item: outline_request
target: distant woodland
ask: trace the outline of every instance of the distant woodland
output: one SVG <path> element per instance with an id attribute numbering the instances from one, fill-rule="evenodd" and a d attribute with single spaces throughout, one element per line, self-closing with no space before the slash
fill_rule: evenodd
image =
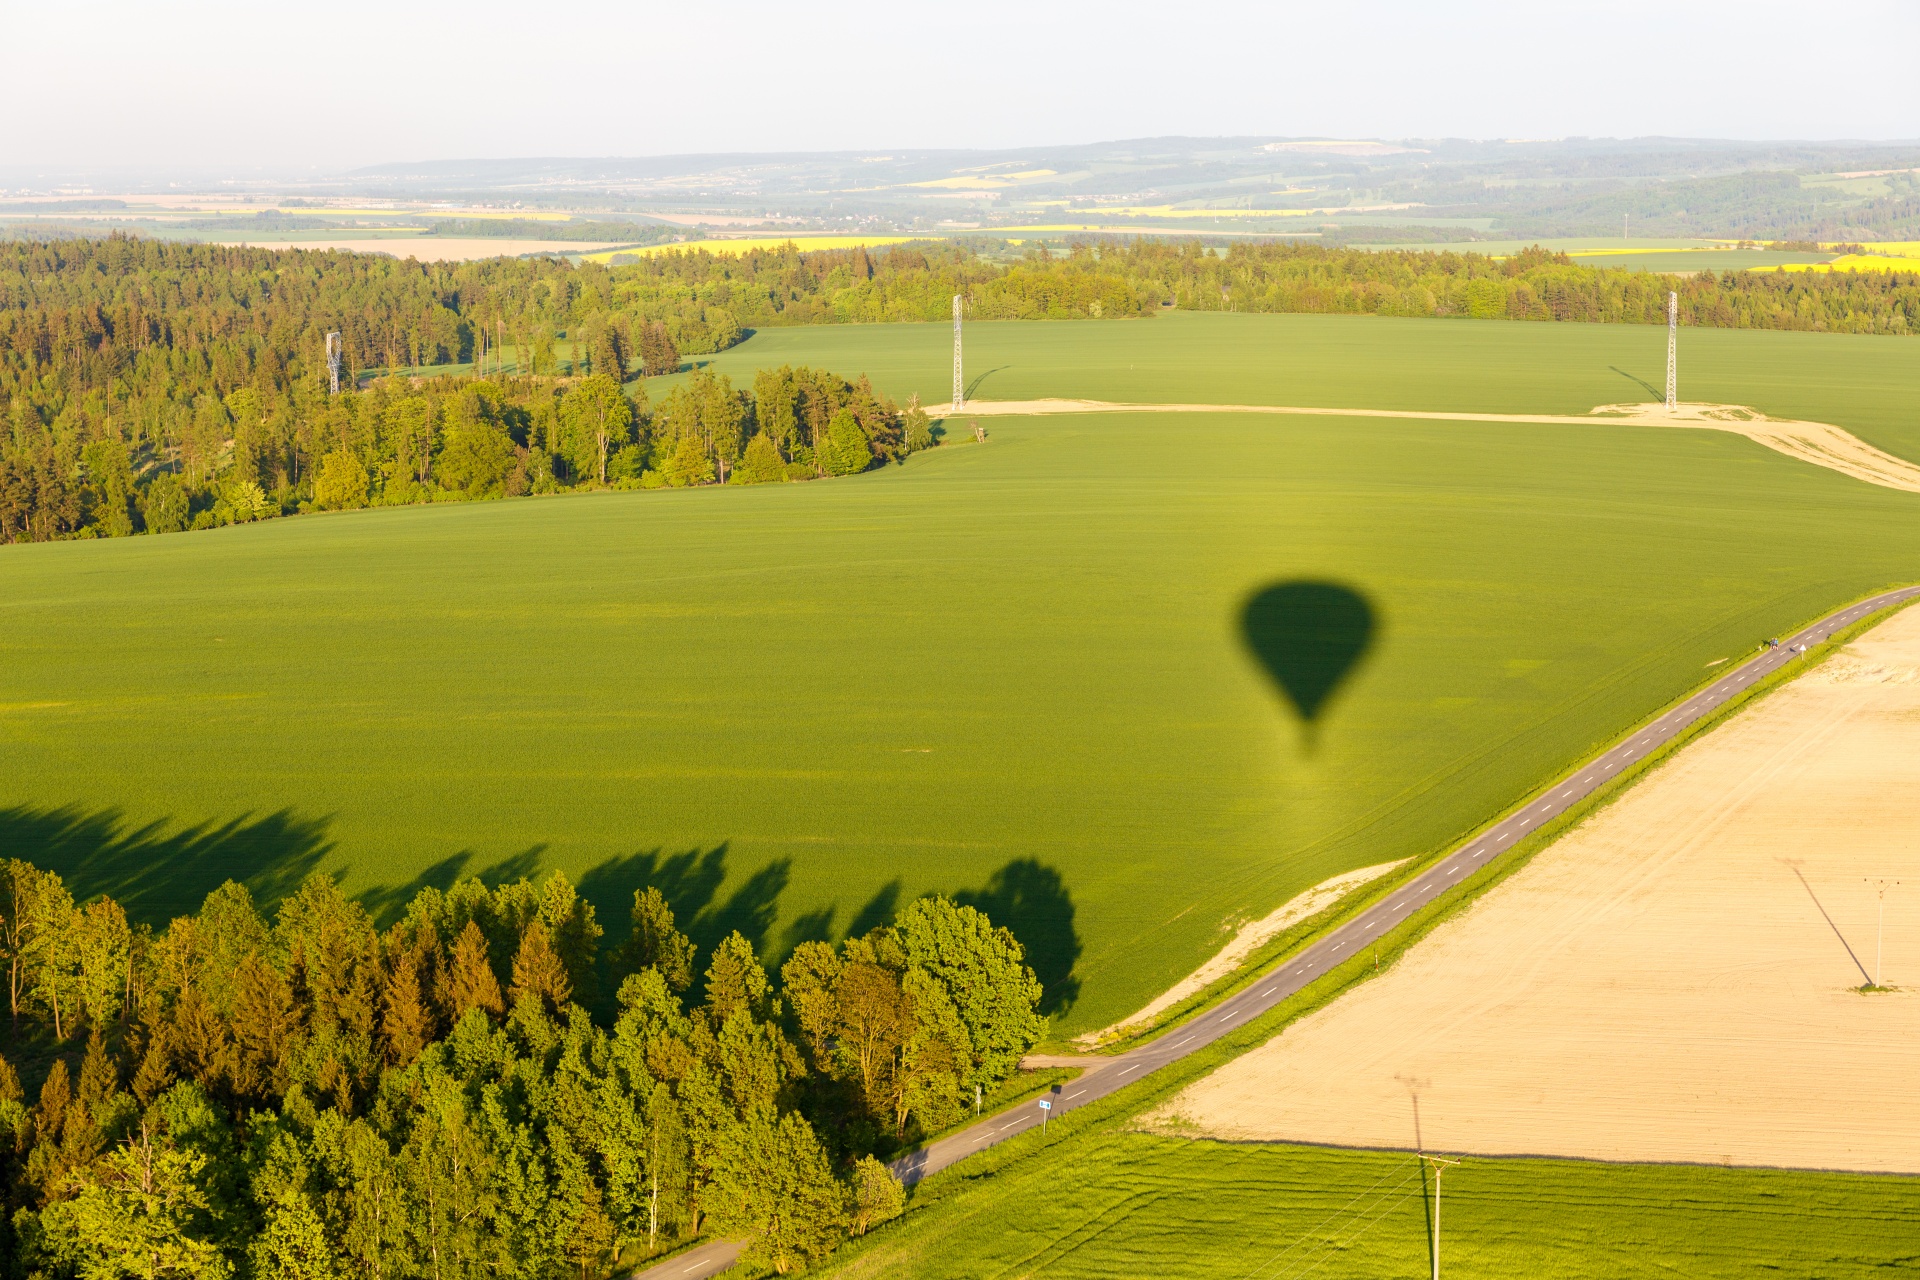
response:
<path id="1" fill-rule="evenodd" d="M 975 909 L 935 897 L 910 903 L 893 922 L 841 943 L 803 942 L 773 978 L 738 932 L 699 956 L 657 888 L 638 890 L 618 944 L 604 948 L 594 910 L 564 878 L 422 890 L 385 930 L 320 874 L 266 915 L 231 881 L 160 932 L 132 923 L 111 897 L 77 903 L 58 876 L 17 860 L 0 865 L 0 970 L 7 977 L 6 1050 L 0 1070 L 0 1275 L 41 1280 L 122 1276 L 273 1280 L 597 1278 L 702 1234 L 747 1241 L 751 1262 L 785 1275 L 902 1211 L 904 1190 L 882 1159 L 973 1114 L 977 1087 L 989 1099 L 1042 1034 L 1041 991 L 1017 941 Z"/>
<path id="2" fill-rule="evenodd" d="M 1683 325 L 1904 335 L 1920 327 L 1920 273 L 1732 273 L 1673 277 L 1589 267 L 1537 248 L 1504 260 L 1467 253 L 1362 250 L 1298 244 L 1236 244 L 1224 250 L 1147 240 L 1034 252 L 1007 264 L 950 243 L 804 253 L 792 247 L 730 255 L 673 250 L 614 268 L 535 259 L 436 264 L 336 252 L 275 251 L 117 237 L 0 243 L 0 399 L 8 416 L 0 447 L 0 542 L 174 532 L 320 509 L 511 496 L 581 488 L 771 482 L 853 474 L 935 444 L 935 430 L 917 406 L 898 407 L 865 380 L 813 369 L 762 370 L 748 389 L 701 369 L 655 401 L 646 382 L 765 326 L 943 320 L 956 293 L 974 319 L 1121 319 L 1179 308 L 1638 324 L 1665 323 L 1667 290 L 1678 291 Z M 323 349 L 327 331 L 343 335 L 342 392 L 330 395 Z"/>

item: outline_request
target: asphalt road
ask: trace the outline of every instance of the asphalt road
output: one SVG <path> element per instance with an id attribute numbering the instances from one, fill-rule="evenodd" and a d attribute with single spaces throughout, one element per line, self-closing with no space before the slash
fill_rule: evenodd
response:
<path id="1" fill-rule="evenodd" d="M 1141 1048 L 1100 1061 L 1052 1097 L 1051 1118 L 1098 1100 L 1168 1064 L 1201 1049 L 1283 1001 L 1390 930 L 1405 917 L 1499 858 L 1534 830 L 1554 818 L 1767 675 L 1800 658 L 1801 651 L 1866 616 L 1919 596 L 1920 587 L 1908 587 L 1874 596 L 1817 621 L 1728 671 L 1711 685 L 1632 732 L 1537 793 L 1522 807 L 1337 929 L 1318 939 L 1261 980 Z M 955 1132 L 893 1162 L 893 1170 L 908 1186 L 975 1153 L 1043 1125 L 1043 1112 L 1031 1102 Z M 739 1242 L 713 1242 L 635 1274 L 661 1280 L 702 1280 L 725 1270 L 739 1256 Z"/>

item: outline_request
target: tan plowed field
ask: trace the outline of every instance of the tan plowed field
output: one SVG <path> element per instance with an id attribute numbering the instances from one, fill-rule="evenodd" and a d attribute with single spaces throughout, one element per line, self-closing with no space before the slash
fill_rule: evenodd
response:
<path id="1" fill-rule="evenodd" d="M 1187 1090 L 1160 1114 L 1222 1137 L 1464 1152 L 1920 1172 L 1920 610 L 1906 611 L 1697 742 L 1415 947 L 1397 966 Z M 1884 995 L 1856 991 L 1876 965 L 1876 876 L 1902 880 L 1885 897 L 1884 982 L 1905 989 Z"/>

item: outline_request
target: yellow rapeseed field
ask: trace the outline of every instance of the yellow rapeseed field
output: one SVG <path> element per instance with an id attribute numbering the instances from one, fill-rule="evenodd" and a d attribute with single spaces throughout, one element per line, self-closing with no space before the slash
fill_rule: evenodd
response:
<path id="1" fill-rule="evenodd" d="M 1920 270 L 1920 241 L 1892 241 L 1888 242 L 1871 242 L 1860 245 L 1868 253 L 1843 255 L 1826 264 L 1784 264 L 1756 269 L 1796 272 L 1803 271 L 1891 272 Z"/>
<path id="2" fill-rule="evenodd" d="M 1895 257 L 1875 255 L 1844 255 L 1826 264 L 1784 264 L 1754 269 L 1791 272 L 1911 272 L 1920 271 L 1920 257 Z"/>

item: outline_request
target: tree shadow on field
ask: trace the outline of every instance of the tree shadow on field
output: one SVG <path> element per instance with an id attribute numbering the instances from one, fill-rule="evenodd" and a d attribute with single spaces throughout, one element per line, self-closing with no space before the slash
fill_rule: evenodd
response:
<path id="1" fill-rule="evenodd" d="M 1365 595 L 1351 587 L 1331 581 L 1301 579 L 1272 583 L 1252 593 L 1243 605 L 1240 617 L 1242 639 L 1301 721 L 1308 752 L 1316 749 L 1322 721 L 1337 693 L 1368 654 L 1378 630 L 1378 614 Z"/>
<path id="2" fill-rule="evenodd" d="M 756 870 L 723 899 L 719 892 L 727 877 L 728 841 L 706 849 L 695 848 L 673 854 L 658 848 L 606 861 L 583 874 L 576 886 L 582 897 L 592 904 L 605 935 L 603 948 L 615 946 L 627 936 L 634 893 L 649 886 L 658 888 L 673 910 L 676 924 L 707 956 L 729 934 L 738 930 L 765 959 L 780 896 L 791 879 L 792 859 L 780 858 Z"/>
<path id="3" fill-rule="evenodd" d="M 851 919 L 844 936 L 861 937 L 875 929 L 892 924 L 898 914 L 903 887 L 901 881 L 897 878 L 879 889 Z"/>
<path id="4" fill-rule="evenodd" d="M 352 896 L 365 908 L 376 923 L 384 927 L 398 921 L 414 898 L 425 889 L 431 888 L 444 893 L 460 881 L 477 879 L 490 888 L 524 879 L 537 880 L 542 860 L 549 846 L 542 842 L 476 869 L 469 869 L 477 856 L 472 850 L 463 850 L 440 860 L 409 882 L 364 890 Z"/>
<path id="5" fill-rule="evenodd" d="M 220 823 L 205 822 L 175 830 L 170 819 L 131 825 L 118 807 L 88 810 L 75 806 L 47 808 L 17 806 L 0 809 L 0 856 L 22 859 L 59 874 L 76 901 L 104 894 L 114 898 L 133 921 L 163 928 L 174 916 L 197 912 L 208 894 L 231 878 L 245 886 L 264 910 L 296 890 L 334 848 L 327 835 L 331 818 L 304 818 L 287 809 L 257 817 L 250 813 Z"/>
<path id="6" fill-rule="evenodd" d="M 1074 922 L 1076 909 L 1058 871 L 1031 858 L 1012 861 L 993 873 L 983 890 L 955 892 L 952 900 L 985 913 L 994 925 L 1008 928 L 1025 949 L 1027 963 L 1045 988 L 1039 1010 L 1050 1015 L 1065 1011 L 1075 1002 L 1081 984 L 1072 974 L 1082 949 Z"/>
<path id="7" fill-rule="evenodd" d="M 1665 396 L 1664 390 L 1655 387 L 1647 381 L 1616 366 L 1609 366 L 1610 370 L 1629 380 L 1645 391 L 1651 399 L 1664 402 Z"/>

